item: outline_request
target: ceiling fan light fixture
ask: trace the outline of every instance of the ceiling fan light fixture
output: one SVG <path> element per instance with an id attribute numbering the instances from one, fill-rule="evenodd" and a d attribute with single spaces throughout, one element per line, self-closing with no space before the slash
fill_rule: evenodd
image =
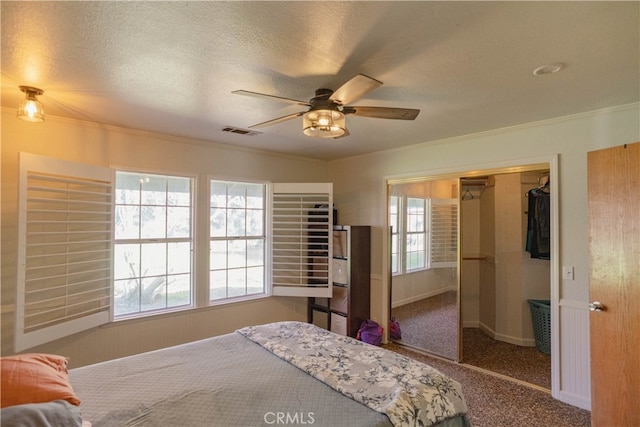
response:
<path id="1" fill-rule="evenodd" d="M 37 98 L 38 95 L 42 95 L 44 91 L 38 88 L 27 86 L 19 86 L 20 90 L 25 93 L 25 98 L 20 103 L 17 113 L 17 117 L 20 119 L 31 122 L 45 122 L 44 108 L 42 103 Z"/>
<path id="2" fill-rule="evenodd" d="M 346 131 L 346 122 L 345 115 L 341 112 L 336 110 L 322 109 L 308 111 L 308 112 L 303 115 L 303 130 L 304 134 L 311 137 L 330 138 L 335 138 L 344 135 Z"/>

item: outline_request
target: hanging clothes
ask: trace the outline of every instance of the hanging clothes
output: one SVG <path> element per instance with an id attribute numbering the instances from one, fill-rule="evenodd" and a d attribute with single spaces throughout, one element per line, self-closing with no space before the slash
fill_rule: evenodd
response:
<path id="1" fill-rule="evenodd" d="M 527 194 L 528 200 L 528 221 L 526 245 L 526 251 L 531 253 L 531 258 L 550 259 L 550 197 L 548 183 L 544 186 L 529 190 Z"/>

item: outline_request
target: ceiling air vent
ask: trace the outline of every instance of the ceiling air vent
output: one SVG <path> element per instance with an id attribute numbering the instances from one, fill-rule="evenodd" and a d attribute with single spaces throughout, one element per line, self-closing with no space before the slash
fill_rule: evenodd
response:
<path id="1" fill-rule="evenodd" d="M 256 131 L 252 130 L 239 128 L 230 126 L 227 126 L 221 129 L 224 132 L 236 133 L 235 134 L 252 136 L 254 135 L 261 134 L 261 132 Z"/>

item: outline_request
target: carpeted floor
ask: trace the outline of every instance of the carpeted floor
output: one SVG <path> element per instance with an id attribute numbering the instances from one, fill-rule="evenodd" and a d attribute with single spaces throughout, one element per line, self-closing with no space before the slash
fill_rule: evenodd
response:
<path id="1" fill-rule="evenodd" d="M 457 360 L 457 326 L 456 293 L 451 291 L 395 308 L 391 311 L 401 325 L 402 339 L 398 343 L 425 350 L 452 360 Z M 548 389 L 551 389 L 551 356 L 541 352 L 534 347 L 524 347 L 495 340 L 477 328 L 464 328 L 462 340 L 462 362 L 474 366 L 504 375 Z"/>
<path id="2" fill-rule="evenodd" d="M 471 365 L 504 375 L 551 390 L 551 356 L 541 352 L 534 347 L 525 347 L 495 340 L 478 328 L 463 328 L 463 363 Z"/>
<path id="3" fill-rule="evenodd" d="M 427 349 L 431 352 L 453 360 L 457 360 L 457 328 L 458 318 L 456 306 L 456 291 L 450 291 L 392 309 L 392 314 L 401 326 L 403 344 L 423 349 Z"/>
<path id="4" fill-rule="evenodd" d="M 384 346 L 388 349 L 428 364 L 448 375 L 462 384 L 463 390 L 468 407 L 468 412 L 471 423 L 474 427 L 570 427 L 591 426 L 590 412 L 561 402 L 551 397 L 550 393 L 536 389 L 484 373 L 461 364 L 423 354 L 398 344 L 393 343 Z"/>

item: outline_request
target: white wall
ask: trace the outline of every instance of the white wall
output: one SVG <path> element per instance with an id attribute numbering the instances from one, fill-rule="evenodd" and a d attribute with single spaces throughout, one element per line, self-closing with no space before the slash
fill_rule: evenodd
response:
<path id="1" fill-rule="evenodd" d="M 18 152 L 27 152 L 72 161 L 109 167 L 142 168 L 150 172 L 159 171 L 195 173 L 202 186 L 209 176 L 227 179 L 243 179 L 272 182 L 327 182 L 326 162 L 283 156 L 202 141 L 196 141 L 47 116 L 47 122 L 40 124 L 28 123 L 15 119 L 15 109 L 2 109 L 1 259 L 2 276 L 1 297 L 2 355 L 12 354 L 17 260 L 17 202 Z M 116 323 L 97 328 L 29 350 L 63 354 L 70 357 L 70 365 L 74 367 L 230 332 L 242 326 L 281 320 L 306 320 L 306 298 L 270 297 L 256 300 Z M 207 248 L 201 248 L 195 264 L 206 265 L 208 254 Z M 206 280 L 206 268 L 199 268 L 195 280 L 200 281 Z M 196 224 L 196 231 L 208 228 L 208 224 Z M 206 209 L 207 204 L 200 200 L 199 209 Z M 206 212 L 198 216 L 207 218 Z"/>
<path id="2" fill-rule="evenodd" d="M 571 322 L 572 328 L 564 328 L 565 307 L 572 307 L 571 319 L 576 319 L 575 310 L 586 311 L 589 298 L 588 284 L 587 188 L 586 152 L 640 140 L 640 113 L 638 103 L 625 106 L 445 140 L 434 141 L 420 145 L 334 161 L 329 164 L 329 177 L 334 183 L 336 205 L 340 208 L 341 222 L 353 224 L 367 224 L 372 226 L 372 274 L 380 278 L 372 292 L 379 292 L 378 298 L 372 298 L 372 317 L 387 319 L 389 310 L 387 270 L 384 232 L 386 228 L 386 180 L 392 178 L 419 176 L 433 176 L 454 171 L 465 172 L 493 168 L 498 164 L 522 163 L 525 159 L 558 156 L 558 171 L 559 223 L 555 225 L 559 232 L 559 265 L 575 266 L 575 280 L 561 282 L 557 293 L 558 337 L 564 347 L 569 341 L 564 337 L 575 336 L 588 336 L 588 322 Z M 559 353 L 555 376 L 554 395 L 562 400 L 584 407 L 589 407 L 590 391 L 585 385 L 585 378 L 589 377 L 589 342 L 585 339 L 571 342 L 573 347 Z"/>

